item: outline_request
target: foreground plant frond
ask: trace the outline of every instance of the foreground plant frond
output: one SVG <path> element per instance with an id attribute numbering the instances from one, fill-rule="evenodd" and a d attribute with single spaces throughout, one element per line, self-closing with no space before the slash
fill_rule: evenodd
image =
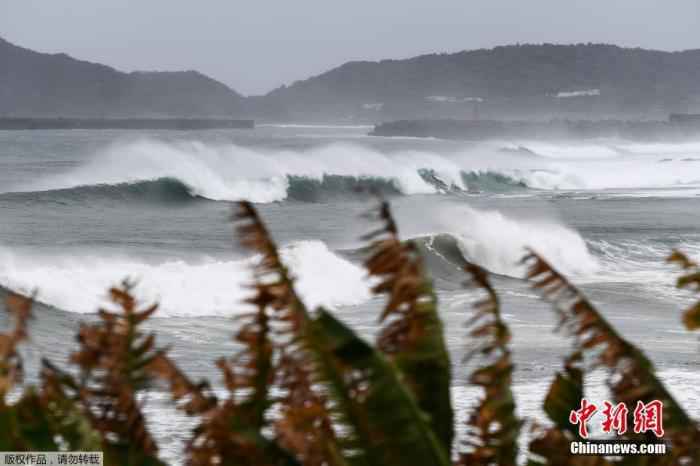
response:
<path id="1" fill-rule="evenodd" d="M 674 250 L 667 260 L 680 266 L 685 273 L 677 279 L 676 286 L 680 289 L 689 289 L 696 293 L 700 293 L 700 269 L 697 263 L 691 260 L 682 252 Z M 685 310 L 682 319 L 686 328 L 692 331 L 700 329 L 700 299 Z"/>
<path id="2" fill-rule="evenodd" d="M 464 269 L 471 277 L 468 286 L 484 291 L 486 296 L 474 304 L 474 315 L 469 322 L 470 330 L 469 335 L 478 344 L 469 356 L 480 355 L 483 360 L 479 367 L 470 375 L 470 382 L 483 388 L 484 395 L 480 402 L 470 413 L 467 424 L 466 450 L 460 454 L 459 465 L 491 465 L 512 466 L 516 464 L 518 452 L 518 439 L 522 423 L 516 415 L 513 394 L 511 389 L 513 366 L 509 345 L 511 338 L 510 330 L 501 317 L 499 299 L 489 280 L 487 271 L 475 264 L 468 264 Z"/>
<path id="3" fill-rule="evenodd" d="M 306 370 L 300 358 L 292 362 L 275 357 L 275 351 L 280 352 L 295 341 L 294 334 L 300 332 L 307 317 L 303 305 L 294 292 L 292 282 L 279 256 L 276 246 L 252 205 L 243 201 L 233 218 L 238 221 L 237 230 L 242 244 L 261 254 L 254 268 L 255 283 L 253 287 L 255 294 L 245 302 L 255 308 L 237 317 L 241 325 L 234 338 L 241 347 L 231 359 L 221 358 L 216 363 L 222 373 L 229 397 L 219 401 L 204 383 L 194 384 L 170 364 L 163 362 L 159 370 L 178 382 L 171 386 L 174 398 L 187 400 L 183 406 L 187 413 L 199 415 L 201 419 L 187 445 L 188 464 L 194 466 L 216 465 L 291 466 L 300 464 L 298 460 L 313 464 L 325 461 L 326 445 L 333 444 L 333 439 L 323 438 L 311 429 L 312 425 L 290 424 L 290 414 L 284 405 L 293 397 L 303 409 L 308 406 L 311 383 L 308 379 L 296 386 L 286 385 L 283 399 L 273 399 L 270 387 L 281 385 L 282 374 L 295 369 Z M 279 347 L 272 341 L 272 321 L 282 324 L 285 337 Z M 274 403 L 279 405 L 280 413 L 272 426 L 267 415 Z M 311 450 L 319 447 L 324 453 L 312 452 L 316 455 L 311 459 Z"/>
<path id="4" fill-rule="evenodd" d="M 383 227 L 365 237 L 371 241 L 367 270 L 376 282 L 374 293 L 388 296 L 377 346 L 373 346 L 325 309 L 307 310 L 272 238 L 252 204 L 243 201 L 235 217 L 241 244 L 256 251 L 251 298 L 246 301 L 247 312 L 237 314 L 236 353 L 217 361 L 227 394 L 217 397 L 207 381 L 192 381 L 141 327 L 158 307 L 139 308 L 128 282 L 109 291 L 114 310 L 100 310 L 96 321 L 80 326 L 78 351 L 71 356 L 77 375 L 43 360 L 40 388 L 26 387 L 18 396 L 23 374 L 19 345 L 26 340 L 32 305 L 31 299 L 11 294 L 6 307 L 11 317 L 8 331 L 0 334 L 0 451 L 103 451 L 106 465 L 161 466 L 157 447 L 144 419 L 142 397 L 158 381 L 166 382 L 176 406 L 199 421 L 186 444 L 186 465 L 197 466 L 450 466 L 453 416 L 450 400 L 450 363 L 434 291 L 415 243 L 401 242 L 387 203 L 377 211 Z M 655 376 L 653 366 L 640 350 L 622 338 L 575 286 L 534 252 L 526 258 L 531 283 L 556 310 L 562 327 L 573 337 L 573 349 L 551 385 L 542 406 L 552 425 L 532 424 L 527 462 L 528 466 L 648 466 L 700 464 L 698 428 Z M 517 417 L 512 389 L 513 364 L 510 330 L 501 316 L 499 298 L 485 269 L 468 263 L 469 285 L 481 293 L 468 326 L 475 349 L 469 356 L 479 361 L 469 380 L 485 392 L 467 418 L 467 434 L 455 466 L 515 466 L 525 455 L 517 452 L 523 422 Z M 665 442 L 670 446 L 667 456 L 610 458 L 569 455 L 571 441 L 584 440 L 568 417 L 584 397 L 585 360 L 608 371 L 608 384 L 615 400 L 627 403 L 656 400 L 664 402 Z M 668 258 L 686 271 L 676 284 L 700 292 L 700 267 L 679 251 Z M 700 310 L 697 304 L 685 311 L 684 322 L 691 331 L 700 328 Z M 622 439 L 649 442 L 657 439 L 632 433 L 632 428 Z"/>
<path id="5" fill-rule="evenodd" d="M 679 461 L 689 461 L 700 462 L 700 451 L 698 445 L 700 434 L 696 424 L 670 394 L 655 374 L 653 365 L 639 349 L 621 337 L 618 333 L 580 291 L 540 256 L 532 252 L 524 260 L 530 266 L 526 277 L 533 281 L 533 288 L 539 291 L 545 300 L 552 303 L 560 318 L 560 325 L 573 337 L 578 351 L 595 353 L 595 365 L 607 368 L 609 372 L 607 382 L 615 400 L 633 406 L 640 400 L 646 403 L 655 400 L 663 401 L 664 411 L 663 421 L 666 433 L 665 439 L 671 448 L 671 453 L 657 464 L 672 464 Z"/>
<path id="6" fill-rule="evenodd" d="M 319 356 L 326 360 L 326 367 L 333 369 L 335 374 L 334 390 L 346 394 L 339 397 L 349 408 L 349 417 L 353 422 L 359 439 L 358 446 L 361 450 L 361 462 L 375 466 L 408 464 L 446 466 L 450 463 L 447 453 L 432 428 L 425 413 L 419 407 L 412 393 L 404 383 L 400 371 L 378 351 L 359 337 L 350 329 L 326 311 L 320 309 L 318 317 L 313 321 L 313 331 Z M 355 457 L 352 462 L 356 464 Z"/>
<path id="7" fill-rule="evenodd" d="M 571 442 L 581 440 L 576 426 L 569 421 L 570 412 L 579 405 L 584 396 L 584 371 L 581 366 L 582 360 L 582 355 L 580 351 L 575 351 L 566 358 L 563 371 L 557 373 L 554 380 L 550 386 L 543 405 L 543 409 L 554 425 L 549 427 L 545 427 L 538 423 L 534 423 L 531 428 L 532 439 L 529 446 L 530 457 L 527 465 L 568 466 L 607 466 L 611 464 L 605 457 L 591 456 L 573 456 L 570 452 Z"/>
<path id="8" fill-rule="evenodd" d="M 238 228 L 242 243 L 254 248 L 262 256 L 256 267 L 257 289 L 264 290 L 272 309 L 271 320 L 282 327 L 276 346 L 278 353 L 275 369 L 277 384 L 284 394 L 279 401 L 281 417 L 275 424 L 276 439 L 306 464 L 399 465 L 413 460 L 420 464 L 448 465 L 448 458 L 426 419 L 394 367 L 377 351 L 365 343 L 350 330 L 341 325 L 343 341 L 349 340 L 352 344 L 339 351 L 326 326 L 330 325 L 327 312 L 319 310 L 316 318 L 310 314 L 294 290 L 293 282 L 280 258 L 274 243 L 251 204 L 242 203 L 238 218 L 246 222 Z M 338 439 L 333 426 L 341 432 L 342 440 Z"/>
<path id="9" fill-rule="evenodd" d="M 150 387 L 153 380 L 147 368 L 160 353 L 155 349 L 155 338 L 153 334 L 145 336 L 138 327 L 157 310 L 157 304 L 143 309 L 138 309 L 136 301 L 131 293 L 132 285 L 126 282 L 120 287 L 110 289 L 109 296 L 113 304 L 117 307 L 116 311 L 100 309 L 98 323 L 82 325 L 78 337 L 80 349 L 71 356 L 71 362 L 77 365 L 80 372 L 77 380 L 45 362 L 44 372 L 49 398 L 54 400 L 73 400 L 81 405 L 80 415 L 88 419 L 91 428 L 100 433 L 107 464 L 131 464 L 158 465 L 163 464 L 157 459 L 158 448 L 147 427 L 137 393 Z"/>
<path id="10" fill-rule="evenodd" d="M 237 359 L 238 363 L 244 360 L 252 362 L 246 369 L 247 374 L 236 374 L 236 369 L 229 369 L 227 379 L 230 391 L 246 387 L 253 393 L 248 399 L 248 406 L 253 410 L 252 414 L 261 429 L 264 424 L 264 412 L 268 406 L 268 386 L 273 380 L 283 395 L 278 401 L 280 417 L 273 424 L 276 440 L 280 447 L 291 451 L 301 463 L 311 465 L 345 465 L 343 452 L 347 447 L 338 438 L 333 427 L 330 402 L 322 389 L 325 381 L 320 378 L 322 373 L 313 354 L 313 345 L 309 337 L 310 313 L 295 291 L 293 280 L 281 259 L 277 246 L 252 204 L 242 201 L 234 218 L 238 221 L 237 232 L 241 244 L 261 254 L 254 268 L 256 295 L 248 302 L 258 308 L 253 321 L 238 334 L 238 340 L 244 344 L 244 349 Z M 274 341 L 270 335 L 272 325 L 276 325 L 277 337 Z"/>
<path id="11" fill-rule="evenodd" d="M 396 225 L 387 202 L 382 202 L 376 215 L 383 224 L 381 228 L 365 236 L 370 242 L 371 256 L 366 260 L 365 265 L 370 275 L 378 278 L 379 282 L 373 289 L 374 294 L 387 294 L 388 300 L 379 320 L 384 323 L 377 340 L 377 347 L 392 359 L 400 370 L 408 386 L 416 398 L 421 409 L 430 416 L 433 429 L 450 457 L 454 434 L 454 416 L 450 400 L 451 368 L 449 355 L 444 337 L 444 328 L 437 309 L 437 301 L 432 282 L 428 277 L 419 252 L 414 242 L 403 242 L 399 239 Z"/>
<path id="12" fill-rule="evenodd" d="M 9 332 L 0 334 L 0 409 L 4 406 L 7 393 L 18 383 L 21 382 L 23 375 L 23 366 L 21 357 L 18 352 L 18 345 L 27 338 L 27 330 L 28 322 L 32 317 L 32 299 L 13 293 L 6 298 L 5 309 L 14 322 L 14 327 Z"/>
<path id="13" fill-rule="evenodd" d="M 10 328 L 4 333 L 0 333 L 0 451 L 56 449 L 56 445 L 50 423 L 43 409 L 42 400 L 33 388 L 26 388 L 18 400 L 10 404 L 6 398 L 13 389 L 19 389 L 18 385 L 22 382 L 24 373 L 23 362 L 18 347 L 28 336 L 28 324 L 32 316 L 32 299 L 12 293 L 6 297 L 4 309 L 9 315 Z"/>

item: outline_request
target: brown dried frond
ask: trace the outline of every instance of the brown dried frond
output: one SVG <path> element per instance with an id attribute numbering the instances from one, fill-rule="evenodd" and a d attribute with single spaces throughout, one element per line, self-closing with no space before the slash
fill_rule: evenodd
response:
<path id="1" fill-rule="evenodd" d="M 247 302 L 259 307 L 269 307 L 276 311 L 275 320 L 281 320 L 292 326 L 289 330 L 295 333 L 300 330 L 307 315 L 305 307 L 295 292 L 293 285 L 293 280 L 281 259 L 276 245 L 254 206 L 245 200 L 238 203 L 238 211 L 234 213 L 233 217 L 238 223 L 236 229 L 240 242 L 243 246 L 258 252 L 261 256 L 254 266 L 256 281 L 255 287 L 256 295 Z"/>
<path id="2" fill-rule="evenodd" d="M 479 347 L 479 351 L 487 355 L 497 352 L 502 353 L 509 353 L 508 344 L 511 338 L 510 331 L 501 316 L 498 296 L 490 282 L 487 271 L 478 265 L 469 263 L 465 267 L 465 271 L 470 275 L 471 279 L 466 286 L 479 289 L 486 293 L 485 297 L 473 304 L 475 312 L 468 325 L 471 327 L 470 336 L 479 339 L 483 344 Z"/>
<path id="3" fill-rule="evenodd" d="M 76 395 L 83 405 L 83 413 L 89 418 L 94 429 L 101 433 L 103 439 L 108 445 L 135 450 L 148 456 L 156 457 L 157 447 L 147 428 L 136 393 L 140 390 L 148 387 L 151 381 L 149 366 L 159 353 L 154 350 L 155 339 L 153 335 L 143 336 L 138 327 L 156 311 L 157 304 L 140 310 L 131 292 L 132 285 L 125 281 L 122 286 L 110 289 L 109 296 L 118 311 L 99 310 L 100 320 L 94 324 L 83 324 L 78 335 L 80 350 L 71 355 L 71 359 L 80 369 L 79 382 L 75 384 Z"/>
<path id="4" fill-rule="evenodd" d="M 225 464 L 248 466 L 265 466 L 274 464 L 267 460 L 265 445 L 260 443 L 261 437 L 259 432 L 247 423 L 248 419 L 240 415 L 238 407 L 233 400 L 223 400 L 219 405 L 203 414 L 203 421 L 194 431 L 187 445 L 188 459 L 186 463 L 190 466 L 211 466 Z"/>
<path id="5" fill-rule="evenodd" d="M 254 268 L 256 283 L 254 287 L 255 295 L 245 302 L 255 306 L 255 311 L 244 314 L 237 319 L 242 323 L 234 338 L 243 347 L 229 360 L 222 358 L 216 362 L 223 375 L 225 385 L 229 392 L 228 400 L 219 400 L 206 394 L 208 387 L 197 386 L 182 376 L 174 374 L 171 367 L 164 365 L 163 370 L 178 382 L 172 389 L 175 399 L 185 398 L 189 400 L 183 407 L 188 414 L 199 414 L 202 418 L 187 445 L 188 464 L 194 466 L 208 466 L 224 464 L 269 465 L 269 446 L 263 432 L 267 425 L 265 414 L 270 404 L 268 392 L 274 372 L 272 366 L 273 347 L 270 338 L 268 309 L 273 309 L 282 314 L 294 299 L 291 295 L 291 285 L 274 243 L 252 204 L 241 201 L 232 218 L 239 223 L 236 228 L 241 244 L 261 254 Z"/>
<path id="6" fill-rule="evenodd" d="M 201 422 L 195 429 L 187 445 L 188 466 L 211 466 L 225 464 L 264 466 L 275 464 L 275 457 L 285 454 L 262 435 L 267 425 L 265 414 L 271 404 L 268 393 L 269 387 L 273 380 L 274 371 L 272 366 L 273 348 L 270 338 L 268 307 L 284 300 L 274 293 L 280 289 L 274 284 L 270 286 L 260 284 L 255 286 L 256 294 L 246 302 L 257 306 L 255 311 L 242 315 L 237 319 L 243 322 L 234 338 L 243 347 L 229 360 L 222 358 L 216 362 L 223 375 L 225 385 L 229 392 L 228 400 L 218 400 L 209 390 L 209 385 L 202 383 L 195 385 L 183 375 L 174 372 L 172 367 L 155 359 L 156 363 L 161 364 L 166 376 L 175 382 L 170 384 L 174 398 L 188 400 L 182 407 L 188 415 L 201 415 Z"/>
<path id="7" fill-rule="evenodd" d="M 6 300 L 5 307 L 6 311 L 14 321 L 14 327 L 9 332 L 0 334 L 0 406 L 5 403 L 5 396 L 16 384 L 21 382 L 23 375 L 23 367 L 22 360 L 17 348 L 20 343 L 27 338 L 27 330 L 28 322 L 32 316 L 32 299 L 15 293 L 10 293 Z"/>
<path id="8" fill-rule="evenodd" d="M 241 390 L 252 390 L 250 400 L 267 392 L 267 387 L 274 379 L 273 360 L 274 347 L 271 337 L 270 317 L 268 313 L 268 308 L 275 299 L 268 291 L 264 285 L 257 285 L 257 294 L 246 302 L 256 305 L 257 309 L 253 312 L 242 315 L 237 320 L 243 322 L 233 340 L 242 345 L 242 349 L 229 361 L 221 360 L 217 363 L 224 373 L 226 385 L 232 395 Z M 262 416 L 263 406 L 259 406 Z"/>
<path id="9" fill-rule="evenodd" d="M 269 392 L 270 386 L 274 381 L 276 370 L 273 366 L 274 347 L 271 337 L 270 318 L 268 314 L 268 308 L 275 298 L 269 294 L 264 286 L 256 286 L 257 292 L 255 296 L 246 301 L 258 307 L 255 311 L 239 316 L 237 320 L 243 322 L 233 339 L 243 347 L 229 360 L 222 358 L 217 361 L 217 365 L 223 373 L 225 385 L 229 392 L 230 409 L 235 409 L 239 417 L 245 418 L 252 428 L 260 430 L 266 426 L 265 413 L 271 404 Z"/>
<path id="10" fill-rule="evenodd" d="M 228 372 L 227 383 L 231 391 L 254 384 L 260 385 L 258 364 L 263 361 L 271 362 L 274 349 L 291 352 L 295 349 L 303 353 L 303 348 L 298 347 L 299 338 L 304 332 L 309 319 L 308 311 L 295 291 L 293 281 L 281 259 L 276 245 L 253 205 L 244 201 L 239 203 L 239 210 L 234 216 L 239 222 L 236 228 L 241 244 L 259 253 L 261 257 L 254 265 L 255 275 L 254 296 L 245 301 L 255 307 L 255 311 L 244 316 L 245 321 L 234 339 L 243 344 L 243 350 L 232 359 L 235 367 Z M 269 383 L 274 372 L 270 366 L 264 370 L 269 373 L 264 380 L 265 384 Z M 271 336 L 273 324 L 279 338 L 273 342 Z"/>
<path id="11" fill-rule="evenodd" d="M 432 426 L 449 458 L 454 438 L 454 415 L 450 398 L 451 366 L 444 335 L 443 324 L 438 313 L 436 296 L 417 245 L 413 241 L 402 242 L 399 237 L 397 227 L 387 202 L 381 202 L 374 215 L 382 223 L 382 227 L 364 236 L 364 240 L 370 241 L 370 256 L 364 263 L 370 276 L 376 278 L 378 282 L 372 289 L 373 294 L 387 294 L 387 302 L 379 320 L 384 323 L 377 338 L 377 347 L 393 361 L 401 372 L 404 381 L 422 410 L 430 416 Z"/>
<path id="12" fill-rule="evenodd" d="M 308 311 L 294 289 L 293 279 L 281 259 L 276 245 L 253 205 L 248 202 L 240 202 L 234 217 L 239 223 L 236 229 L 242 245 L 261 254 L 254 267 L 256 282 L 254 286 L 255 295 L 246 302 L 256 307 L 255 311 L 243 316 L 244 321 L 235 339 L 244 347 L 229 361 L 223 360 L 219 362 L 232 398 L 226 412 L 250 420 L 256 429 L 263 429 L 266 425 L 264 414 L 271 403 L 268 393 L 270 384 L 282 391 L 282 396 L 275 400 L 279 414 L 273 425 L 275 438 L 283 448 L 291 452 L 305 464 L 336 464 L 335 436 L 328 407 L 329 401 L 322 393 L 321 384 L 313 384 L 313 375 L 318 373 L 315 360 L 304 343 L 310 320 Z"/>
<path id="13" fill-rule="evenodd" d="M 256 269 L 265 273 L 274 271 L 278 272 L 286 269 L 280 258 L 277 247 L 266 227 L 252 203 L 245 201 L 238 202 L 238 210 L 233 214 L 233 218 L 237 223 L 236 231 L 240 242 L 243 246 L 260 253 L 263 257 Z"/>
<path id="14" fill-rule="evenodd" d="M 575 339 L 577 349 L 595 354 L 595 364 L 607 368 L 609 372 L 608 385 L 615 399 L 619 402 L 635 405 L 638 400 L 645 402 L 660 400 L 664 405 L 664 425 L 666 429 L 666 439 L 672 447 L 672 460 L 689 459 L 693 461 L 700 461 L 700 452 L 697 446 L 700 439 L 700 432 L 695 422 L 688 416 L 655 375 L 653 365 L 640 350 L 622 338 L 612 326 L 575 286 L 558 272 L 538 254 L 532 252 L 523 260 L 530 265 L 527 276 L 533 283 L 533 288 L 540 292 L 544 299 L 551 303 L 560 316 L 560 323 Z"/>
<path id="15" fill-rule="evenodd" d="M 488 272 L 476 264 L 467 264 L 465 270 L 471 277 L 468 286 L 482 290 L 487 295 L 474 304 L 475 314 L 469 321 L 470 335 L 478 344 L 468 357 L 480 354 L 484 360 L 470 376 L 471 383 L 483 388 L 484 396 L 470 414 L 467 423 L 467 436 L 464 443 L 465 449 L 460 453 L 458 465 L 486 465 L 497 464 L 501 466 L 515 465 L 518 451 L 517 441 L 522 423 L 515 414 L 515 404 L 511 388 L 513 367 L 509 343 L 511 338 L 509 329 L 501 317 L 498 297 L 488 278 Z"/>
<path id="16" fill-rule="evenodd" d="M 174 400 L 178 402 L 178 406 L 185 411 L 188 415 L 201 414 L 215 407 L 217 403 L 217 398 L 211 390 L 208 382 L 204 381 L 197 383 L 192 382 L 164 352 L 159 352 L 151 361 L 147 367 L 148 371 L 155 377 L 162 379 L 168 383 Z"/>
<path id="17" fill-rule="evenodd" d="M 666 261 L 677 264 L 682 268 L 685 273 L 677 279 L 676 287 L 680 289 L 684 288 L 692 291 L 696 293 L 700 293 L 700 269 L 697 263 L 693 261 L 683 253 L 675 249 Z M 684 311 L 682 320 L 687 329 L 692 331 L 700 329 L 700 299 Z"/>
<path id="18" fill-rule="evenodd" d="M 285 393 L 281 402 L 280 418 L 276 420 L 274 426 L 277 438 L 281 445 L 288 450 L 295 452 L 299 461 L 306 466 L 321 466 L 327 464 L 329 459 L 336 458 L 339 454 L 336 447 L 338 440 L 330 420 L 331 416 L 328 407 L 329 401 L 326 396 L 314 388 L 312 373 L 314 369 L 310 367 L 296 355 L 282 354 L 280 358 L 280 387 Z"/>
<path id="19" fill-rule="evenodd" d="M 544 461 L 537 459 L 527 464 L 541 464 L 549 466 L 609 466 L 613 464 L 604 457 L 600 456 L 585 456 L 581 455 L 577 456 L 571 455 L 570 450 L 571 442 L 576 440 L 567 431 L 559 429 L 555 427 L 547 428 L 535 423 L 530 429 L 532 441 L 530 443 L 530 452 L 540 456 Z"/>
<path id="20" fill-rule="evenodd" d="M 381 322 L 388 321 L 378 336 L 378 347 L 386 354 L 396 354 L 406 350 L 416 343 L 423 333 L 427 308 L 435 305 L 435 298 L 431 287 L 426 284 L 421 256 L 413 242 L 403 242 L 399 239 L 396 225 L 387 202 L 382 202 L 379 207 L 377 216 L 383 223 L 383 227 L 364 236 L 363 239 L 371 241 L 370 245 L 371 255 L 365 262 L 365 266 L 371 276 L 379 277 L 379 283 L 373 287 L 373 294 L 388 294 L 388 301 L 380 317 Z"/>

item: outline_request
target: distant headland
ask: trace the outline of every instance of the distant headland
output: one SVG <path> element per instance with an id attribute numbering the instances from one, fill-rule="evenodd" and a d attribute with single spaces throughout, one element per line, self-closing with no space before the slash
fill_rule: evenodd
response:
<path id="1" fill-rule="evenodd" d="M 448 119 L 511 120 L 665 120 L 670 113 L 700 113 L 700 50 L 673 52 L 620 47 L 606 44 L 549 44 L 515 45 L 451 53 L 435 53 L 402 60 L 358 61 L 349 62 L 316 76 L 284 86 L 260 96 L 244 96 L 222 83 L 195 71 L 125 73 L 104 65 L 78 60 L 64 54 L 48 54 L 25 49 L 0 38 L 0 117 L 145 118 L 196 118 L 249 119 L 272 122 L 373 124 L 398 120 Z"/>

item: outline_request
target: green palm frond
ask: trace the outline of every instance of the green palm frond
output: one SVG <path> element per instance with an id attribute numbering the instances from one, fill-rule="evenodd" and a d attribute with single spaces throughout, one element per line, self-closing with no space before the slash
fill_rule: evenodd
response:
<path id="1" fill-rule="evenodd" d="M 516 415 L 514 398 L 511 390 L 513 366 L 510 348 L 511 332 L 501 317 L 499 299 L 488 278 L 488 273 L 478 265 L 468 264 L 465 271 L 471 276 L 469 286 L 483 291 L 486 296 L 474 304 L 475 313 L 469 321 L 470 337 L 474 339 L 477 346 L 471 353 L 471 357 L 478 355 L 482 358 L 479 368 L 473 371 L 470 377 L 470 382 L 483 388 L 484 396 L 470 414 L 467 423 L 467 435 L 464 444 L 466 448 L 460 455 L 459 465 L 485 465 L 515 466 L 518 454 L 518 439 L 522 422 Z"/>
<path id="2" fill-rule="evenodd" d="M 400 371 L 378 351 L 359 337 L 350 329 L 324 310 L 320 310 L 318 317 L 313 322 L 313 338 L 317 354 L 325 361 L 324 367 L 333 374 L 332 391 L 343 395 L 335 397 L 339 403 L 343 403 L 348 414 L 346 418 L 352 420 L 357 437 L 361 440 L 358 444 L 360 461 L 376 466 L 404 465 L 408 464 L 444 466 L 450 463 L 447 454 L 432 428 L 428 418 L 420 408 L 411 392 L 404 383 Z"/>
<path id="3" fill-rule="evenodd" d="M 615 400 L 634 407 L 638 401 L 649 402 L 653 400 L 660 400 L 664 405 L 663 420 L 666 434 L 664 440 L 671 446 L 671 456 L 674 461 L 700 461 L 700 450 L 698 446 L 700 439 L 700 432 L 696 423 L 692 420 L 657 377 L 651 361 L 635 346 L 625 340 L 579 290 L 540 256 L 532 252 L 523 260 L 530 265 L 527 276 L 531 281 L 533 288 L 541 293 L 542 298 L 551 303 L 559 316 L 561 327 L 574 338 L 575 347 L 584 354 L 593 354 L 595 358 L 595 366 L 607 368 L 609 374 L 607 382 Z M 628 431 L 627 436 L 635 436 Z"/>
<path id="4" fill-rule="evenodd" d="M 598 456 L 575 456 L 571 454 L 570 449 L 571 442 L 582 440 L 576 426 L 569 421 L 569 416 L 572 409 L 576 409 L 584 396 L 584 372 L 581 367 L 582 355 L 579 351 L 575 351 L 565 359 L 564 371 L 558 372 L 546 395 L 543 406 L 545 412 L 554 425 L 546 427 L 538 423 L 533 424 L 530 431 L 531 437 L 529 448 L 530 457 L 527 465 L 558 466 L 609 466 L 612 464 L 606 458 Z"/>
<path id="5" fill-rule="evenodd" d="M 323 465 L 346 466 L 343 452 L 347 449 L 346 442 L 339 439 L 332 420 L 333 407 L 323 388 L 326 381 L 319 378 L 322 374 L 318 367 L 308 338 L 311 315 L 295 291 L 293 279 L 282 261 L 275 243 L 253 205 L 247 202 L 240 202 L 234 218 L 237 222 L 237 232 L 241 244 L 260 254 L 254 269 L 256 281 L 256 295 L 248 302 L 258 307 L 254 325 L 247 334 L 239 333 L 239 340 L 247 341 L 248 355 L 242 358 L 254 362 L 248 369 L 248 375 L 242 378 L 254 384 L 248 403 L 255 407 L 257 416 L 267 407 L 268 385 L 273 382 L 282 393 L 275 401 L 280 414 L 272 425 L 279 446 L 292 452 L 299 461 L 310 466 Z M 230 369 L 228 379 L 235 387 L 235 369 Z M 275 340 L 269 337 L 273 325 L 275 329 Z"/>
<path id="6" fill-rule="evenodd" d="M 437 310 L 437 298 L 416 245 L 412 242 L 402 242 L 399 238 L 397 228 L 388 204 L 384 202 L 380 204 L 376 217 L 383 223 L 382 227 L 363 238 L 370 241 L 370 257 L 366 260 L 365 265 L 370 275 L 377 278 L 379 282 L 373 289 L 374 294 L 387 294 L 387 303 L 379 319 L 384 324 L 378 337 L 377 347 L 392 360 L 399 369 L 405 382 L 417 400 L 420 408 L 430 416 L 432 427 L 450 457 L 454 435 L 454 415 L 450 400 L 451 366 L 444 334 L 444 327 Z"/>

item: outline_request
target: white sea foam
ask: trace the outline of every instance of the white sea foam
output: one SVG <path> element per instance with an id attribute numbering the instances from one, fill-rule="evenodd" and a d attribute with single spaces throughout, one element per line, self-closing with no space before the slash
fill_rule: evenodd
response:
<path id="1" fill-rule="evenodd" d="M 542 255 L 560 270 L 571 275 L 591 273 L 597 269 L 598 264 L 589 251 L 584 240 L 576 231 L 552 221 L 527 221 L 510 218 L 497 211 L 481 211 L 465 207 L 460 222 L 464 225 L 454 229 L 459 239 L 459 244 L 465 258 L 479 264 L 496 273 L 519 277 L 524 276 L 525 266 L 519 263 L 526 252 L 526 248 L 530 248 Z"/>
<path id="2" fill-rule="evenodd" d="M 27 293 L 37 289 L 37 300 L 64 310 L 80 313 L 93 313 L 104 301 L 107 289 L 127 277 L 137 280 L 136 295 L 145 302 L 160 301 L 159 316 L 178 316 L 231 315 L 245 309 L 241 302 L 252 294 L 248 286 L 252 282 L 251 265 L 256 258 L 229 261 L 209 260 L 194 264 L 176 260 L 153 264 L 130 258 L 109 258 L 92 255 L 42 256 L 0 250 L 0 284 L 8 288 Z M 369 286 L 364 270 L 333 253 L 321 241 L 301 241 L 282 248 L 282 258 L 297 278 L 297 289 L 310 307 L 323 306 L 331 307 L 358 304 L 370 298 Z"/>
<path id="3" fill-rule="evenodd" d="M 611 241 L 597 239 L 588 241 L 590 247 L 598 259 L 600 267 L 595 274 L 590 274 L 577 277 L 577 282 L 581 284 L 594 283 L 626 283 L 643 285 L 646 290 L 652 293 L 655 297 L 684 306 L 694 301 L 693 292 L 676 288 L 674 279 L 680 272 L 677 266 L 670 264 L 666 260 L 673 248 L 677 248 L 685 253 L 692 259 L 697 261 L 700 257 L 700 238 L 696 237 L 680 238 L 673 244 L 652 239 L 638 240 L 631 239 Z"/>
<path id="4" fill-rule="evenodd" d="M 151 139 L 116 143 L 93 156 L 90 160 L 69 172 L 50 176 L 12 190 L 23 191 L 41 191 L 89 185 L 126 183 L 170 177 L 180 180 L 195 194 L 214 200 L 249 200 L 262 203 L 285 200 L 289 184 L 289 175 L 321 180 L 325 174 L 354 177 L 377 177 L 391 180 L 400 191 L 407 195 L 435 193 L 438 189 L 420 176 L 419 171 L 425 169 L 432 170 L 439 179 L 462 189 L 468 189 L 461 177 L 462 172 L 500 173 L 536 189 L 549 190 L 594 190 L 619 189 L 633 192 L 646 189 L 663 189 L 700 186 L 700 143 L 658 144 L 633 144 L 620 142 L 598 141 L 583 144 L 516 141 L 482 144 L 448 152 L 423 150 L 401 151 L 386 153 L 374 148 L 359 144 L 337 143 L 304 150 L 277 150 L 197 142 L 167 142 Z M 534 152 L 506 153 L 498 150 L 504 147 L 522 147 Z M 674 191 L 673 196 L 694 196 L 696 191 Z"/>
<path id="5" fill-rule="evenodd" d="M 529 248 L 542 255 L 556 267 L 568 275 L 578 275 L 593 274 L 598 270 L 599 264 L 578 232 L 553 219 L 543 218 L 519 218 L 510 216 L 500 211 L 475 209 L 465 205 L 439 205 L 428 211 L 418 206 L 408 208 L 401 206 L 397 211 L 400 227 L 408 236 L 415 237 L 447 233 L 457 239 L 457 243 L 464 258 L 481 266 L 495 273 L 519 278 L 524 276 L 526 267 L 520 263 Z M 419 211 L 421 215 L 415 215 Z"/>
<path id="6" fill-rule="evenodd" d="M 514 144 L 532 151 L 537 157 L 520 154 L 505 154 L 499 153 L 473 160 L 471 170 L 487 170 L 503 174 L 522 182 L 532 188 L 547 190 L 595 190 L 618 189 L 633 192 L 646 189 L 664 189 L 684 187 L 694 187 L 700 185 L 700 143 L 668 144 L 616 144 L 605 142 L 581 144 L 548 143 L 520 141 Z M 695 197 L 695 191 L 676 191 L 673 196 L 686 197 Z M 469 161 L 462 158 L 459 163 L 465 170 L 469 169 Z M 514 143 L 510 143 L 507 147 L 512 147 Z"/>
<path id="7" fill-rule="evenodd" d="M 70 172 L 42 179 L 19 190 L 26 191 L 42 191 L 88 185 L 126 183 L 170 177 L 178 179 L 189 187 L 193 193 L 214 200 L 236 200 L 245 199 L 257 202 L 271 202 L 286 199 L 289 175 L 320 179 L 325 175 L 336 175 L 356 177 L 383 177 L 393 180 L 398 189 L 407 194 L 434 193 L 436 188 L 421 178 L 418 171 L 424 168 L 433 169 L 442 179 L 461 188 L 460 168 L 438 154 L 410 151 L 389 155 L 356 145 L 334 144 L 306 151 L 250 149 L 234 145 L 216 145 L 193 142 L 168 143 L 154 140 L 143 140 L 113 146 L 99 153 L 88 162 Z"/>

